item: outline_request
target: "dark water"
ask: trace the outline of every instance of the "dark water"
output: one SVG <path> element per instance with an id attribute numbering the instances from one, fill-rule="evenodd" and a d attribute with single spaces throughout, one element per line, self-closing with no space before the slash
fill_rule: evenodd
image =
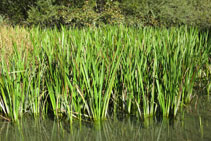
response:
<path id="1" fill-rule="evenodd" d="M 211 101 L 206 101 L 208 100 L 203 98 L 193 103 L 192 106 L 186 107 L 187 111 L 178 115 L 176 119 L 170 121 L 166 119 L 159 121 L 148 119 L 145 123 L 136 121 L 131 119 L 117 120 L 108 120 L 100 124 L 82 123 L 75 123 L 70 127 L 68 123 L 63 122 L 59 122 L 51 120 L 36 120 L 29 118 L 25 118 L 20 122 L 19 127 L 18 125 L 7 122 L 0 121 L 0 137 L 1 141 L 5 141 L 9 140 L 13 141 L 22 140 L 30 141 L 53 140 L 57 141 L 64 140 L 88 140 L 92 141 L 105 140 L 111 141 L 116 140 L 120 141 L 125 140 L 133 140 L 156 141 L 158 140 L 165 141 L 173 140 L 178 141 L 195 141 L 204 140 L 211 141 Z"/>

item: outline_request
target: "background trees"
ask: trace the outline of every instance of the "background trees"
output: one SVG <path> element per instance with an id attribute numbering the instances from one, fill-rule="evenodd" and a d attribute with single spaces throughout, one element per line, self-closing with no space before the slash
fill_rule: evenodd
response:
<path id="1" fill-rule="evenodd" d="M 23 24 L 28 26 L 33 25 L 50 26 L 61 25 L 61 24 L 69 26 L 93 26 L 104 24 L 117 24 L 121 23 L 131 25 L 144 25 L 161 26 L 165 26 L 185 24 L 208 27 L 211 27 L 211 3 L 207 0 L 186 0 L 182 1 L 178 0 L 171 1 L 167 0 L 0 0 L 0 17 L 5 17 L 9 20 L 11 24 Z"/>

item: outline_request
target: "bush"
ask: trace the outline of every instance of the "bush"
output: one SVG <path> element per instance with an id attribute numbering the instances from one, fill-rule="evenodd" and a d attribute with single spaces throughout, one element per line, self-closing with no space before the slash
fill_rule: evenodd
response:
<path id="1" fill-rule="evenodd" d="M 52 0 L 40 0 L 36 2 L 36 6 L 32 7 L 31 8 L 28 12 L 28 14 L 27 23 L 31 25 L 37 25 L 48 26 L 52 26 L 56 24 L 57 25 L 59 24 L 60 16 L 59 17 L 58 12 L 60 7 L 56 5 L 54 5 Z"/>
<path id="2" fill-rule="evenodd" d="M 10 20 L 10 22 L 14 24 L 18 24 L 22 23 L 26 20 L 28 16 L 27 17 L 27 12 L 34 4 L 37 0 L 1 0 L 0 3 L 0 14 L 6 17 Z"/>
<path id="3" fill-rule="evenodd" d="M 88 2 L 87 0 L 82 7 L 71 7 L 58 5 L 54 5 L 53 3 L 49 1 L 45 1 L 41 0 L 36 3 L 36 7 L 32 7 L 28 12 L 28 17 L 27 21 L 29 25 L 53 26 L 57 26 L 57 27 L 61 25 L 72 26 L 76 26 L 80 27 L 87 26 L 96 26 L 104 24 L 119 24 L 124 22 L 124 16 L 125 15 L 121 14 L 121 10 L 119 7 L 118 2 L 112 3 L 114 4 L 108 3 L 106 4 L 103 11 L 99 12 L 96 7 L 97 7 L 97 3 L 92 1 Z"/>
<path id="4" fill-rule="evenodd" d="M 121 23 L 129 25 L 142 25 L 161 26 L 184 25 L 184 24 L 188 25 L 204 27 L 211 27 L 211 5 L 210 0 L 186 0 L 182 1 L 178 0 L 173 1 L 165 0 L 99 0 L 0 0 L 0 14 L 9 19 L 12 23 L 16 24 L 20 24 L 27 23 L 28 25 L 57 26 L 63 25 L 74 26 L 93 26 L 104 24 L 117 24 Z"/>

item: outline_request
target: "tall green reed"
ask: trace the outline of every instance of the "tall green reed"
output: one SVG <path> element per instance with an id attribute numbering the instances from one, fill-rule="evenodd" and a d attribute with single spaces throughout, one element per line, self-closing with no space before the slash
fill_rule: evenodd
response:
<path id="1" fill-rule="evenodd" d="M 196 28 L 181 27 L 165 29 L 166 28 L 155 28 L 151 27 L 139 28 L 121 26 L 109 26 L 97 28 L 71 29 L 64 27 L 60 29 L 47 29 L 33 28 L 29 31 L 31 35 L 31 41 L 33 45 L 33 49 L 26 58 L 23 53 L 16 52 L 7 64 L 2 60 L 1 67 L 0 84 L 1 92 L 1 112 L 12 119 L 16 120 L 26 112 L 32 113 L 35 117 L 41 115 L 51 114 L 57 118 L 66 116 L 72 123 L 74 118 L 81 120 L 88 118 L 97 121 L 104 119 L 112 115 L 117 115 L 122 112 L 134 115 L 145 119 L 157 115 L 162 115 L 166 117 L 177 115 L 178 111 L 183 109 L 184 105 L 190 102 L 194 96 L 194 88 L 197 78 L 205 76 L 199 73 L 207 63 L 209 51 L 207 41 L 208 35 L 200 33 Z M 209 72 L 206 67 L 205 71 Z"/>
<path id="2" fill-rule="evenodd" d="M 5 62 L 2 59 L 1 66 L 1 80 L 0 84 L 1 94 L 2 102 L 1 100 L 2 107 L 4 114 L 12 119 L 12 120 L 17 121 L 19 117 L 23 115 L 24 112 L 26 112 L 25 104 L 25 100 L 26 94 L 25 96 L 25 91 L 28 86 L 27 82 L 29 77 L 27 73 L 27 70 L 25 64 L 25 57 L 24 53 L 21 57 L 17 49 L 16 43 L 15 42 L 13 46 L 14 48 L 14 54 L 12 58 L 10 58 L 10 60 L 11 64 L 9 65 Z"/>

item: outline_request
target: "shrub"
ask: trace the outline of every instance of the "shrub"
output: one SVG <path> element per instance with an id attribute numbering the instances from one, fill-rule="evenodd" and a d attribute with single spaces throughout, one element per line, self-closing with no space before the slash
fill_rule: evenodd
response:
<path id="1" fill-rule="evenodd" d="M 117 24 L 121 23 L 129 25 L 143 25 L 162 26 L 183 25 L 185 24 L 194 26 L 207 27 L 211 27 L 211 5 L 210 0 L 186 0 L 182 1 L 178 0 L 173 1 L 165 0 L 98 0 L 14 0 L 0 0 L 0 14 L 9 19 L 12 23 L 16 24 L 20 24 L 27 23 L 28 25 L 57 26 L 63 25 L 74 26 L 93 26 L 104 24 Z"/>
<path id="2" fill-rule="evenodd" d="M 37 0 L 1 0 L 0 3 L 0 14 L 4 16 L 9 18 L 10 22 L 14 24 L 23 23 L 27 18 L 27 12 L 30 8 L 31 7 L 32 7 Z"/>
<path id="3" fill-rule="evenodd" d="M 104 24 L 119 24 L 124 22 L 124 16 L 121 12 L 121 10 L 119 7 L 118 2 L 112 3 L 108 3 L 104 6 L 104 10 L 100 12 L 99 12 L 97 8 L 97 3 L 93 1 L 88 2 L 87 0 L 82 7 L 71 7 L 58 5 L 54 5 L 51 1 L 45 1 L 41 0 L 36 3 L 37 7 L 32 7 L 28 12 L 28 17 L 27 21 L 29 25 L 53 26 L 57 25 L 57 27 L 61 25 L 72 26 L 76 26 L 80 27 L 85 26 L 96 26 Z"/>
<path id="4" fill-rule="evenodd" d="M 28 24 L 33 25 L 52 26 L 56 24 L 59 24 L 59 20 L 60 18 L 58 14 L 59 8 L 59 6 L 53 4 L 53 1 L 49 0 L 40 0 L 36 2 L 36 6 L 32 7 L 28 12 L 28 16 L 27 20 Z"/>

